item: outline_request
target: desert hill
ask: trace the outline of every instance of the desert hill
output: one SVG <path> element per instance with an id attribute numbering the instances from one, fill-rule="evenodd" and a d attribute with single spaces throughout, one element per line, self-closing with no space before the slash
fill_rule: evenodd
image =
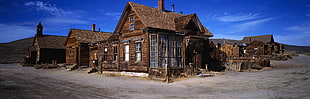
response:
<path id="1" fill-rule="evenodd" d="M 294 51 L 299 54 L 308 53 L 310 53 L 310 46 L 300 46 L 290 45 L 284 44 L 285 50 L 286 51 Z"/>
<path id="2" fill-rule="evenodd" d="M 28 37 L 30 38 L 26 38 L 10 42 L 6 43 L 0 43 L 0 63 L 17 63 L 21 62 L 24 57 L 28 55 L 28 47 L 32 45 L 34 37 Z"/>

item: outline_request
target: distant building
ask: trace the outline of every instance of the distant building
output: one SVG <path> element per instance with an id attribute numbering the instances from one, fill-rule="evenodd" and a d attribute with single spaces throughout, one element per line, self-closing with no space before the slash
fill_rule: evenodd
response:
<path id="1" fill-rule="evenodd" d="M 45 35 L 43 35 L 43 26 L 40 21 L 39 24 L 37 26 L 37 32 L 34 38 L 33 43 L 31 47 L 29 47 L 29 62 L 32 64 L 46 64 L 44 63 L 50 64 L 55 63 L 53 64 L 60 63 L 65 63 L 65 48 L 64 44 L 66 40 L 66 36 Z"/>
<path id="2" fill-rule="evenodd" d="M 284 52 L 284 48 L 283 44 L 278 43 L 274 41 L 273 35 L 262 35 L 258 36 L 252 36 L 244 37 L 242 41 L 242 42 L 248 45 L 246 48 L 247 52 L 246 56 L 247 55 L 270 55 L 283 54 Z"/>
<path id="3" fill-rule="evenodd" d="M 261 35 L 259 36 L 252 36 L 244 37 L 243 40 L 239 40 L 219 39 L 211 39 L 210 42 L 214 46 L 213 48 L 211 44 L 212 51 L 209 53 L 213 56 L 211 56 L 211 59 L 216 59 L 216 61 L 226 67 L 226 70 L 230 70 L 237 71 L 246 70 L 250 69 L 254 67 L 257 68 L 260 66 L 270 66 L 270 61 L 269 61 L 272 57 L 283 54 L 284 50 L 284 46 L 281 44 L 274 41 L 273 35 Z"/>

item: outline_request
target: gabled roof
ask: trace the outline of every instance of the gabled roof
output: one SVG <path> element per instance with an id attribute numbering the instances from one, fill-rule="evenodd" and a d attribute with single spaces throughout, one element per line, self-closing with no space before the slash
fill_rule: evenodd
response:
<path id="1" fill-rule="evenodd" d="M 66 42 L 66 36 L 62 36 L 46 35 L 41 35 L 43 36 L 38 36 L 34 38 L 38 40 L 37 41 L 39 48 L 44 48 L 59 49 L 65 49 L 64 43 Z"/>
<path id="2" fill-rule="evenodd" d="M 119 32 L 122 27 L 122 25 L 125 21 L 125 20 L 129 13 L 125 11 L 130 8 L 131 8 L 140 19 L 146 28 L 147 27 L 162 29 L 176 31 L 176 26 L 184 26 L 184 24 L 188 23 L 191 19 L 195 18 L 193 16 L 197 17 L 196 18 L 197 24 L 202 27 L 201 29 L 206 33 L 201 33 L 209 36 L 213 36 L 200 22 L 196 14 L 190 15 L 186 17 L 187 16 L 182 14 L 171 12 L 162 12 L 162 10 L 155 8 L 150 7 L 138 4 L 132 2 L 128 2 L 124 10 L 117 26 L 114 32 L 116 33 Z M 182 22 L 183 20 L 177 20 L 177 22 L 175 22 L 175 19 L 179 17 L 182 17 L 185 16 L 184 18 L 186 18 L 185 22 Z M 182 25 L 177 25 L 177 24 L 181 24 Z M 180 22 L 178 21 L 182 21 Z"/>
<path id="3" fill-rule="evenodd" d="M 196 28 L 198 32 L 199 31 L 201 33 L 203 34 L 201 35 L 206 35 L 213 36 L 213 35 L 207 28 L 202 25 L 199 19 L 195 13 L 193 14 L 187 15 L 175 18 L 175 27 L 177 32 L 181 32 L 183 29 L 190 28 Z M 190 25 L 195 25 L 193 26 Z"/>
<path id="4" fill-rule="evenodd" d="M 113 33 L 104 32 L 100 32 L 94 31 L 96 32 L 89 30 L 74 29 L 70 29 L 69 35 L 69 37 L 72 32 L 74 35 L 76 40 L 80 43 L 91 43 L 104 40 L 108 39 L 112 34 Z M 67 41 L 66 42 L 67 44 Z"/>
<path id="5" fill-rule="evenodd" d="M 273 35 L 261 35 L 259 36 L 252 36 L 244 37 L 242 41 L 243 42 L 247 44 L 249 44 L 254 41 L 262 41 L 264 43 L 273 43 L 274 41 Z"/>

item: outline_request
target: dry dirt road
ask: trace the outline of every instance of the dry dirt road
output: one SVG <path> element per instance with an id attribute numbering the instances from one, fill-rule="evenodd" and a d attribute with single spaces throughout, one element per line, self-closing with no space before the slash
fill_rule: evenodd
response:
<path id="1" fill-rule="evenodd" d="M 85 74 L 84 71 L 74 71 L 68 72 L 64 70 L 51 70 L 35 69 L 31 67 L 23 67 L 17 64 L 0 64 L 0 99 L 34 99 L 38 98 L 42 99 L 90 99 L 97 98 L 101 99 L 126 98 L 153 98 L 157 99 L 178 98 L 221 99 L 262 99 L 279 98 L 310 99 L 310 56 L 301 55 L 299 56 L 287 61 L 272 61 L 272 68 L 265 71 L 237 72 L 224 72 L 212 77 L 207 77 L 203 78 L 195 77 L 189 79 L 168 84 L 156 81 L 140 79 L 136 77 L 114 77 L 98 74 Z"/>

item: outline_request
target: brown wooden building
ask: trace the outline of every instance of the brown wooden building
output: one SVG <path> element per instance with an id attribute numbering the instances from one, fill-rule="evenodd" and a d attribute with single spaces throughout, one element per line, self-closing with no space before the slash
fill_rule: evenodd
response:
<path id="1" fill-rule="evenodd" d="M 71 29 L 70 30 L 67 38 L 65 43 L 66 53 L 66 63 L 69 64 L 76 64 L 79 66 L 89 66 L 90 61 L 91 63 L 90 57 L 92 53 L 90 53 L 90 45 L 98 41 L 101 41 L 109 38 L 112 33 L 103 32 L 97 31 L 95 31 L 95 26 L 93 23 L 92 30 Z M 93 50 L 97 50 L 95 49 L 91 49 L 93 53 L 97 53 Z"/>
<path id="2" fill-rule="evenodd" d="M 32 45 L 33 46 L 29 47 L 29 62 L 32 64 L 39 64 L 46 63 L 50 64 L 54 62 L 54 64 L 57 63 L 65 63 L 65 48 L 64 44 L 66 40 L 66 36 L 61 36 L 47 35 L 43 35 L 43 27 L 41 23 L 41 21 L 37 26 L 37 32 Z"/>
<path id="3" fill-rule="evenodd" d="M 164 71 L 167 65 L 171 72 L 182 72 L 186 68 L 205 68 L 205 65 L 210 63 L 208 50 L 209 48 L 209 42 L 208 38 L 214 35 L 206 29 L 201 23 L 196 14 L 185 15 L 183 14 L 177 13 L 164 9 L 164 0 L 158 0 L 159 8 L 154 8 L 138 4 L 132 2 L 128 2 L 124 10 L 113 35 L 109 39 L 101 41 L 98 45 L 99 50 L 98 51 L 99 65 L 103 70 L 122 71 L 144 72 L 153 75 L 161 75 L 160 73 Z"/>
<path id="4" fill-rule="evenodd" d="M 244 37 L 242 41 L 243 43 L 247 44 L 246 51 L 245 55 L 248 56 L 254 56 L 252 55 L 259 56 L 270 56 L 278 54 L 283 54 L 284 50 L 284 46 L 281 44 L 274 41 L 273 35 L 262 35 L 258 36 L 252 36 Z"/>
<path id="5" fill-rule="evenodd" d="M 227 70 L 240 71 L 244 70 L 248 70 L 254 68 L 261 68 L 261 66 L 270 66 L 270 58 L 279 54 L 283 53 L 284 49 L 282 45 L 283 44 L 276 43 L 272 35 L 261 35 L 259 36 L 254 36 L 244 37 L 243 40 L 236 40 L 216 39 L 212 39 L 211 41 L 211 45 L 212 51 L 210 52 L 212 60 L 213 59 L 218 59 L 217 61 L 227 68 L 225 69 Z M 214 46 L 216 47 L 212 47 L 212 45 Z"/>

